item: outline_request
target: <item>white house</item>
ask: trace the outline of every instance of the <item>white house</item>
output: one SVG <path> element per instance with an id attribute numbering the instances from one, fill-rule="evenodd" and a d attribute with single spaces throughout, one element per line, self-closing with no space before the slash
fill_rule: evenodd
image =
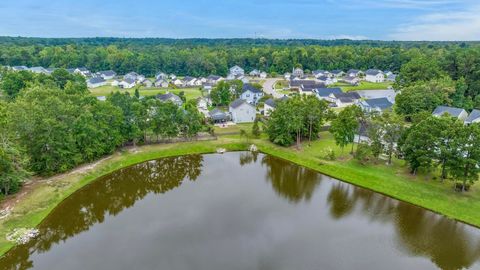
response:
<path id="1" fill-rule="evenodd" d="M 332 78 L 327 76 L 319 76 L 321 77 L 317 77 L 317 81 L 328 86 L 329 85 L 333 84 L 337 82 L 337 79 L 336 78 Z"/>
<path id="2" fill-rule="evenodd" d="M 33 67 L 29 68 L 30 71 L 34 73 L 42 73 L 46 74 L 47 72 L 48 71 L 44 68 L 40 66 L 38 67 Z"/>
<path id="3" fill-rule="evenodd" d="M 380 70 L 374 69 L 370 69 L 365 72 L 366 75 L 365 80 L 369 82 L 378 83 L 384 82 L 385 81 L 385 77 L 384 73 Z"/>
<path id="4" fill-rule="evenodd" d="M 469 116 L 467 112 L 464 109 L 460 108 L 451 107 L 445 106 L 438 106 L 434 111 L 432 114 L 433 116 L 440 117 L 446 114 L 450 116 L 458 119 L 462 121 L 465 121 L 468 117 Z"/>
<path id="5" fill-rule="evenodd" d="M 284 74 L 284 79 L 286 80 L 290 80 L 291 78 L 291 73 L 288 73 L 288 72 Z"/>
<path id="6" fill-rule="evenodd" d="M 95 88 L 103 86 L 107 84 L 107 82 L 101 77 L 94 77 L 87 80 L 87 87 L 90 88 Z"/>
<path id="7" fill-rule="evenodd" d="M 178 79 L 172 80 L 172 82 L 175 86 L 179 87 L 183 86 L 183 81 L 177 78 Z"/>
<path id="8" fill-rule="evenodd" d="M 379 98 L 375 98 L 363 100 L 357 102 L 357 105 L 361 107 L 363 111 L 368 112 L 366 113 L 375 112 L 379 112 L 381 113 L 382 111 L 391 109 L 393 105 L 386 97 L 383 97 Z"/>
<path id="9" fill-rule="evenodd" d="M 346 73 L 341 70 L 333 70 L 332 72 L 331 70 L 331 75 L 332 73 L 333 77 L 339 78 L 344 76 L 345 74 Z"/>
<path id="10" fill-rule="evenodd" d="M 229 71 L 229 74 L 235 76 L 233 77 L 240 76 L 244 76 L 245 74 L 245 73 L 244 69 L 243 69 L 237 65 L 236 65 L 232 67 L 231 67 Z"/>
<path id="11" fill-rule="evenodd" d="M 151 88 L 153 86 L 153 82 L 149 79 L 145 79 L 140 83 L 143 85 L 148 88 Z"/>
<path id="12" fill-rule="evenodd" d="M 209 108 L 207 107 L 211 105 L 211 102 L 209 98 L 201 97 L 200 96 L 197 100 L 197 107 L 202 109 L 206 110 Z"/>
<path id="13" fill-rule="evenodd" d="M 12 69 L 14 71 L 21 71 L 28 70 L 28 67 L 24 66 L 13 66 Z"/>
<path id="14" fill-rule="evenodd" d="M 161 80 L 166 80 L 168 79 L 168 75 L 167 74 L 162 72 L 158 72 L 155 77 L 157 79 L 155 80 L 163 79 Z"/>
<path id="15" fill-rule="evenodd" d="M 138 73 L 134 72 L 130 72 L 124 75 L 124 79 L 128 79 L 136 81 L 139 79 L 137 79 L 140 75 Z"/>
<path id="16" fill-rule="evenodd" d="M 338 88 L 317 88 L 316 90 L 316 94 L 319 99 L 334 103 L 335 101 L 334 94 L 338 94 L 343 93 L 341 89 L 341 88 L 336 87 Z M 333 95 L 333 99 L 332 97 Z"/>
<path id="17" fill-rule="evenodd" d="M 256 69 L 253 70 L 248 74 L 253 77 L 257 77 L 260 76 L 260 71 Z"/>
<path id="18" fill-rule="evenodd" d="M 361 98 L 359 94 L 356 92 L 347 92 L 343 93 L 332 93 L 329 97 L 335 102 L 336 106 L 340 108 L 345 107 L 352 105 L 354 105 Z"/>
<path id="19" fill-rule="evenodd" d="M 163 102 L 171 102 L 177 105 L 178 106 L 182 106 L 183 102 L 181 98 L 173 93 L 168 92 L 165 94 L 160 94 L 156 96 L 156 98 Z"/>
<path id="20" fill-rule="evenodd" d="M 247 101 L 248 103 L 256 105 L 257 104 L 259 99 L 264 96 L 264 92 L 256 88 L 250 84 L 244 84 L 242 90 L 242 94 L 241 92 L 240 98 Z"/>
<path id="21" fill-rule="evenodd" d="M 466 124 L 479 123 L 480 123 L 480 110 L 474 109 L 470 114 L 465 121 Z"/>
<path id="22" fill-rule="evenodd" d="M 232 121 L 236 123 L 241 123 L 254 122 L 256 115 L 256 110 L 255 106 L 242 99 L 238 99 L 234 101 L 229 105 L 229 112 L 231 115 Z"/>
<path id="23" fill-rule="evenodd" d="M 342 79 L 340 79 L 346 83 L 353 85 L 355 85 L 359 84 L 360 80 L 358 77 L 352 76 L 347 76 Z"/>
<path id="24" fill-rule="evenodd" d="M 220 76 L 215 75 L 211 75 L 206 78 L 207 79 L 207 83 L 215 85 L 222 80 L 224 79 Z"/>
<path id="25" fill-rule="evenodd" d="M 120 80 L 116 79 L 112 81 L 111 84 L 113 86 L 119 86 L 121 82 Z"/>
<path id="26" fill-rule="evenodd" d="M 329 72 L 324 70 L 316 70 L 311 73 L 315 76 L 313 77 L 320 78 L 318 77 L 328 76 Z"/>
<path id="27" fill-rule="evenodd" d="M 136 81 L 130 78 L 126 78 L 117 85 L 121 88 L 127 89 L 130 89 L 134 87 L 135 87 L 136 83 Z"/>
<path id="28" fill-rule="evenodd" d="M 266 72 L 261 72 L 259 76 L 261 79 L 266 79 L 268 75 Z"/>
<path id="29" fill-rule="evenodd" d="M 364 73 L 360 70 L 355 69 L 351 69 L 347 71 L 346 75 L 350 77 L 359 77 Z"/>
<path id="30" fill-rule="evenodd" d="M 193 77 L 187 76 L 185 78 L 184 76 L 183 82 L 183 86 L 185 87 L 189 87 L 197 85 L 195 83 L 197 79 Z"/>
<path id="31" fill-rule="evenodd" d="M 83 67 L 82 68 L 78 68 L 74 69 L 73 73 L 80 74 L 85 77 L 90 76 L 91 74 L 89 70 L 87 68 Z"/>
<path id="32" fill-rule="evenodd" d="M 156 86 L 154 87 L 167 88 L 169 86 L 169 82 L 167 80 L 163 79 L 157 79 L 154 84 Z"/>
<path id="33" fill-rule="evenodd" d="M 266 100 L 264 104 L 264 115 L 266 116 L 270 116 L 270 115 L 276 108 L 276 103 L 274 99 L 270 98 L 271 99 Z"/>
<path id="34" fill-rule="evenodd" d="M 295 68 L 294 70 L 293 68 L 292 76 L 297 77 L 302 77 L 304 76 L 304 72 L 303 69 L 299 68 Z"/>
<path id="35" fill-rule="evenodd" d="M 97 75 L 101 77 L 105 80 L 109 80 L 114 78 L 117 74 L 112 70 L 108 70 L 104 71 L 101 71 L 96 73 Z"/>

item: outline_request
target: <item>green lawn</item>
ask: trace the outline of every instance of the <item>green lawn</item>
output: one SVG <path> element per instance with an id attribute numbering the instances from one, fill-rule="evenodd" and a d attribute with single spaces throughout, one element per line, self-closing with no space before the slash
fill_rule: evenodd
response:
<path id="1" fill-rule="evenodd" d="M 88 170 L 78 170 L 51 178 L 47 181 L 35 181 L 22 196 L 18 197 L 11 215 L 4 219 L 0 220 L 0 255 L 5 252 L 14 245 L 5 239 L 5 235 L 15 228 L 25 227 L 29 228 L 37 226 L 60 202 L 75 191 L 101 176 L 121 168 L 148 160 L 170 156 L 198 153 L 211 153 L 220 147 L 229 150 L 245 150 L 250 143 L 255 143 L 262 152 L 279 157 L 347 182 L 423 207 L 450 217 L 480 227 L 480 191 L 477 185 L 472 187 L 472 191 L 465 193 L 457 193 L 452 190 L 452 182 L 441 182 L 425 175 L 411 176 L 403 161 L 395 160 L 393 165 L 386 165 L 383 161 L 377 164 L 363 165 L 350 157 L 349 152 L 351 148 L 347 146 L 343 151 L 335 144 L 330 132 L 321 132 L 319 140 L 310 143 L 305 142 L 299 150 L 294 147 L 287 148 L 274 145 L 267 140 L 264 133 L 260 139 L 250 139 L 241 138 L 237 135 L 220 136 L 216 141 L 193 142 L 139 147 L 133 151 L 120 151 L 104 160 L 98 162 Z M 252 123 L 233 126 L 227 129 L 216 129 L 217 134 L 235 132 L 243 129 L 250 133 Z M 336 161 L 331 161 L 325 159 L 328 149 L 332 149 L 336 154 Z"/>
<path id="2" fill-rule="evenodd" d="M 377 83 L 365 82 L 367 81 L 363 81 L 357 86 L 353 86 L 349 84 L 339 82 L 331 85 L 328 87 L 338 87 L 342 88 L 343 91 L 366 90 L 381 90 L 388 89 L 389 86 L 392 86 L 392 82 Z"/>
<path id="3" fill-rule="evenodd" d="M 184 91 L 186 96 L 187 100 L 194 99 L 202 96 L 202 91 L 198 88 L 190 88 L 178 89 L 152 88 L 140 87 L 139 90 L 141 96 L 153 96 L 159 94 L 163 94 L 167 91 L 171 92 L 178 95 L 182 91 Z M 107 96 L 114 92 L 118 91 L 122 92 L 128 92 L 133 95 L 135 91 L 135 88 L 129 89 L 121 89 L 121 88 L 108 85 L 101 87 L 90 89 L 91 94 L 96 97 L 101 96 Z"/>
<path id="4" fill-rule="evenodd" d="M 274 84 L 275 89 L 280 90 L 288 87 L 289 85 L 287 81 L 285 80 L 281 80 L 277 81 L 275 85 Z"/>

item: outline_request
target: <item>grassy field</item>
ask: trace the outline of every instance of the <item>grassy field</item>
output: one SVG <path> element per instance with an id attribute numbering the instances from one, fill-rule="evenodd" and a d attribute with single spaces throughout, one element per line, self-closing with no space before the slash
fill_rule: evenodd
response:
<path id="1" fill-rule="evenodd" d="M 202 96 L 201 90 L 198 88 L 171 89 L 159 88 L 150 88 L 140 87 L 139 90 L 141 96 L 151 96 L 159 94 L 163 94 L 167 91 L 179 95 L 177 94 L 184 90 L 187 100 L 191 99 L 195 99 Z M 91 94 L 94 96 L 107 96 L 114 92 L 118 91 L 122 92 L 128 92 L 133 95 L 135 91 L 135 88 L 129 89 L 121 89 L 121 88 L 108 85 L 101 87 L 90 89 Z"/>
<path id="2" fill-rule="evenodd" d="M 353 86 L 349 84 L 343 83 L 336 83 L 331 85 L 330 87 L 338 87 L 342 88 L 343 91 L 366 90 L 381 90 L 388 89 L 389 86 L 392 86 L 393 83 L 389 82 L 379 83 L 374 83 L 363 81 L 357 86 Z"/>
<path id="3" fill-rule="evenodd" d="M 121 168 L 151 159 L 170 156 L 198 153 L 213 153 L 219 146 L 231 151 L 238 150 L 245 150 L 249 143 L 255 143 L 262 152 L 276 156 L 350 183 L 441 213 L 448 217 L 462 221 L 480 227 L 480 190 L 475 185 L 469 193 L 457 193 L 452 190 L 452 183 L 447 181 L 443 183 L 429 176 L 421 175 L 414 176 L 410 175 L 403 161 L 395 160 L 393 165 L 386 165 L 383 161 L 376 164 L 362 165 L 349 156 L 350 147 L 346 147 L 343 151 L 335 145 L 333 138 L 327 131 L 320 134 L 320 139 L 311 143 L 305 142 L 299 150 L 294 147 L 287 148 L 274 145 L 265 139 L 265 134 L 259 139 L 249 139 L 241 138 L 237 135 L 221 135 L 243 129 L 250 133 L 252 124 L 243 124 L 223 129 L 215 129 L 220 138 L 215 141 L 181 143 L 175 144 L 146 146 L 119 152 L 94 164 L 79 168 L 69 173 L 40 181 L 36 180 L 32 183 L 27 185 L 17 198 L 21 198 L 14 204 L 14 208 L 10 216 L 0 221 L 0 255 L 5 252 L 14 245 L 6 240 L 4 236 L 15 228 L 28 227 L 34 227 L 65 198 L 80 188 L 99 177 Z M 330 161 L 324 158 L 330 148 L 336 153 L 336 160 Z"/>
<path id="4" fill-rule="evenodd" d="M 275 89 L 279 90 L 289 87 L 289 83 L 285 80 L 280 80 L 278 81 L 277 81 L 275 85 L 274 84 Z"/>

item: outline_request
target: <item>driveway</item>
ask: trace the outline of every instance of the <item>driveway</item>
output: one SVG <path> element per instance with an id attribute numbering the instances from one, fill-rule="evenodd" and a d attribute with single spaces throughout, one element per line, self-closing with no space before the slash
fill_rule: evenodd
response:
<path id="1" fill-rule="evenodd" d="M 275 99 L 282 98 L 284 95 L 280 93 L 277 92 L 274 87 L 277 81 L 279 81 L 283 79 L 281 78 L 268 78 L 270 79 L 266 79 L 263 85 L 263 91 L 268 94 L 273 96 Z"/>

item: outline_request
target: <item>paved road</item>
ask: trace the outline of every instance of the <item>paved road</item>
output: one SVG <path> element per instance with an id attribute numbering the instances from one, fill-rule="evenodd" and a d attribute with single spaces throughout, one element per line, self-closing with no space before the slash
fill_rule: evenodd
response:
<path id="1" fill-rule="evenodd" d="M 275 98 L 282 98 L 284 95 L 280 93 L 277 92 L 274 87 L 277 81 L 282 80 L 281 78 L 269 78 L 264 82 L 263 87 L 264 92 L 268 94 L 273 96 Z"/>

